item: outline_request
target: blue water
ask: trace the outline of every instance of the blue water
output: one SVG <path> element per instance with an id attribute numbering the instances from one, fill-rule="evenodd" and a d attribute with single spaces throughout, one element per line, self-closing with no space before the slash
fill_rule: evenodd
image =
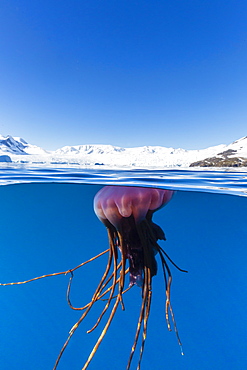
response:
<path id="1" fill-rule="evenodd" d="M 172 303 L 185 355 L 181 356 L 174 332 L 168 332 L 164 316 L 165 292 L 160 263 L 158 275 L 153 278 L 153 297 L 146 344 L 141 370 L 247 369 L 247 321 L 246 317 L 247 297 L 246 271 L 247 253 L 246 247 L 247 233 L 246 223 L 247 189 L 246 171 L 141 171 L 99 171 L 64 169 L 20 168 L 5 165 L 0 171 L 0 183 L 6 185 L 0 187 L 1 220 L 0 279 L 2 283 L 29 279 L 40 275 L 67 270 L 108 248 L 106 231 L 93 212 L 92 204 L 95 193 L 105 184 L 137 185 L 169 188 L 178 190 L 169 204 L 155 214 L 154 221 L 165 230 L 167 241 L 159 243 L 181 268 L 188 270 L 188 274 L 180 272 L 173 267 Z M 66 292 L 69 276 L 62 275 L 41 280 L 24 285 L 0 287 L 1 301 L 0 310 L 1 318 L 0 357 L 2 370 L 51 370 L 69 331 L 81 314 L 70 309 L 66 301 Z M 107 334 L 88 369 L 125 369 L 133 340 L 141 303 L 140 288 L 134 286 L 124 297 L 126 311 L 119 309 Z M 76 332 L 62 358 L 58 369 L 65 370 L 81 369 L 103 326 L 90 334 L 85 334 L 94 324 L 102 307 L 95 306 Z M 74 306 L 81 306 L 90 300 L 106 265 L 107 257 L 103 256 L 76 271 L 72 288 L 71 298 Z M 132 369 L 136 369 L 138 350 L 133 361 Z"/>

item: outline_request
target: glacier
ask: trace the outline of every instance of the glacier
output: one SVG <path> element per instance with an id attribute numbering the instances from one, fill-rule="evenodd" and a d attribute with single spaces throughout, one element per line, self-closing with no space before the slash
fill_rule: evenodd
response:
<path id="1" fill-rule="evenodd" d="M 192 166 L 192 165 L 203 166 L 207 163 L 213 163 L 212 159 L 228 158 L 231 162 L 231 158 L 239 158 L 239 163 L 246 163 L 247 157 L 247 136 L 241 138 L 228 145 L 224 144 L 209 147 L 205 149 L 191 150 L 186 150 L 181 148 L 177 148 L 158 146 L 147 146 L 130 148 L 126 148 L 110 145 L 88 145 L 88 144 L 72 146 L 65 146 L 54 151 L 48 151 L 38 146 L 28 143 L 23 139 L 19 137 L 5 136 L 0 135 L 0 156 L 7 156 L 12 163 L 20 164 L 41 165 L 65 165 L 85 167 L 91 167 L 104 166 L 108 168 L 185 168 Z"/>

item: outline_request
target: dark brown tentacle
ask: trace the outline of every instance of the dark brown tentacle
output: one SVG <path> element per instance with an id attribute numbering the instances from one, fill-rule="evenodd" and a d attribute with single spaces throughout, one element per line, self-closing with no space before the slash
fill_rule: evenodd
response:
<path id="1" fill-rule="evenodd" d="M 53 370 L 56 370 L 63 353 L 67 346 L 71 338 L 76 330 L 79 326 L 90 310 L 95 302 L 97 301 L 98 295 L 103 284 L 109 272 L 111 266 L 112 260 L 112 251 L 110 248 L 109 252 L 109 256 L 107 265 L 105 271 L 97 288 L 96 289 L 91 301 L 85 311 L 79 319 L 73 326 L 70 331 L 66 341 L 65 342 L 56 360 Z"/>
<path id="2" fill-rule="evenodd" d="M 87 308 L 90 304 L 92 302 L 90 302 L 82 307 L 74 307 L 71 303 L 69 298 L 67 296 L 67 300 L 69 305 L 71 309 L 76 310 L 83 310 Z M 96 300 L 100 300 L 104 301 L 109 299 L 110 298 L 103 299 L 102 297 L 106 295 L 112 288 L 112 284 L 111 286 L 107 288 L 104 292 L 100 294 Z M 126 293 L 127 291 L 131 289 L 131 286 L 124 290 L 122 294 Z M 128 267 L 125 271 L 125 275 L 127 275 L 129 271 L 129 269 Z M 119 276 L 116 282 L 118 285 L 120 278 Z M 111 298 L 115 298 L 114 299 L 118 296 L 116 295 Z M 118 266 L 118 270 L 121 265 L 120 263 Z M 105 282 L 104 285 L 106 284 Z M 112 277 L 111 278 L 112 280 Z"/>
<path id="3" fill-rule="evenodd" d="M 108 298 L 104 299 L 101 299 L 101 297 L 109 291 L 110 291 L 111 287 L 110 287 L 98 298 L 102 301 L 104 301 L 108 300 Z M 133 284 L 132 286 L 130 286 L 124 290 L 123 289 L 122 295 L 124 294 L 132 288 L 133 288 Z M 125 270 L 125 274 L 126 276 L 129 271 L 129 268 Z M 111 298 L 113 299 L 116 299 L 118 295 L 119 294 L 115 295 Z M 117 284 L 119 281 L 119 277 L 117 280 Z"/>
<path id="4" fill-rule="evenodd" d="M 146 289 L 145 280 L 144 282 L 142 290 L 142 303 L 141 307 L 136 331 L 134 341 L 129 358 L 126 370 L 129 370 L 136 348 L 138 340 L 140 333 L 141 328 L 144 317 L 146 305 L 147 289 Z M 144 275 L 144 281 L 145 279 L 145 277 Z M 145 275 L 145 273 L 143 274 Z"/>
<path id="5" fill-rule="evenodd" d="M 144 272 L 142 292 L 142 304 L 139 317 L 133 345 L 129 358 L 128 364 L 126 370 L 129 370 L 136 348 L 142 324 L 143 323 L 142 341 L 138 365 L 138 369 L 140 369 L 141 362 L 147 333 L 147 325 L 150 312 L 151 301 L 152 291 L 151 287 L 152 277 L 154 273 L 155 268 L 153 259 L 154 255 L 153 251 L 150 248 L 148 236 L 148 230 L 146 226 L 146 220 L 136 225 L 141 244 L 143 248 L 144 264 Z"/>
<path id="6" fill-rule="evenodd" d="M 165 257 L 169 258 L 168 259 L 179 271 L 183 272 L 188 273 L 188 271 L 180 268 L 169 256 L 164 250 L 163 248 L 158 245 L 159 246 L 159 250 L 165 255 Z"/>
<path id="7" fill-rule="evenodd" d="M 168 282 L 166 286 L 166 307 L 165 311 L 167 324 L 168 330 L 171 331 L 171 327 L 169 317 L 169 310 L 171 315 L 171 316 L 175 333 L 181 350 L 181 354 L 183 355 L 182 342 L 181 342 L 175 318 L 171 304 L 170 297 L 171 293 L 171 289 L 172 277 L 169 267 L 166 262 L 164 257 L 160 251 L 159 252 L 161 259 L 164 276 L 166 276 L 166 271 L 168 275 Z"/>
<path id="8" fill-rule="evenodd" d="M 152 248 L 152 244 L 150 244 L 150 238 L 154 238 L 153 233 L 147 221 L 143 220 L 140 225 L 140 229 L 137 228 L 142 244 L 144 253 L 144 285 L 146 290 L 145 305 L 145 312 L 143 322 L 143 326 L 142 341 L 140 351 L 139 359 L 137 369 L 138 370 L 140 369 L 146 339 L 147 335 L 147 329 L 148 321 L 150 313 L 152 293 L 152 276 L 156 274 L 156 263 L 154 255 L 154 252 Z"/>
<path id="9" fill-rule="evenodd" d="M 122 265 L 120 273 L 119 290 L 119 294 L 118 294 L 122 308 L 122 310 L 125 310 L 124 303 L 123 304 L 122 294 L 124 289 L 125 277 L 126 256 L 126 254 L 127 254 L 125 242 L 122 236 L 122 234 L 121 232 L 117 232 L 117 234 L 119 242 L 121 249 L 121 263 Z"/>
<path id="10" fill-rule="evenodd" d="M 181 350 L 181 354 L 183 355 L 182 343 L 180 339 L 179 333 L 177 327 L 175 318 L 170 299 L 171 291 L 172 275 L 169 267 L 164 257 L 164 256 L 168 258 L 168 259 L 179 271 L 188 273 L 187 272 L 189 271 L 184 270 L 177 266 L 174 262 L 163 249 L 159 245 L 153 233 L 153 231 L 151 227 L 149 222 L 146 220 L 144 221 L 149 232 L 149 239 L 151 243 L 155 248 L 159 254 L 162 262 L 162 266 L 165 283 L 166 293 L 166 306 L 165 311 L 167 326 L 169 331 L 171 331 L 171 327 L 169 317 L 169 311 L 171 316 L 175 333 Z M 151 217 L 150 220 L 148 221 L 151 221 Z"/>
<path id="11" fill-rule="evenodd" d="M 146 302 L 145 313 L 143 323 L 143 335 L 138 364 L 137 370 L 140 370 L 142 358 L 144 350 L 144 347 L 147 335 L 147 328 L 148 320 L 150 313 L 151 304 L 152 292 L 152 279 L 150 269 L 149 269 L 145 267 L 144 273 L 147 277 L 146 276 L 147 284 L 147 297 Z"/>
<path id="12" fill-rule="evenodd" d="M 118 294 L 118 296 L 115 303 L 113 307 L 109 318 L 96 343 L 87 360 L 82 369 L 82 370 L 86 370 L 88 366 L 96 352 L 104 337 L 108 329 L 115 314 L 118 306 L 120 302 L 120 297 Z"/>
<path id="13" fill-rule="evenodd" d="M 118 283 L 119 287 L 119 291 L 116 300 L 106 324 L 103 329 L 96 343 L 87 360 L 82 369 L 82 370 L 86 370 L 91 361 L 94 356 L 106 333 L 110 325 L 118 307 L 119 303 L 121 303 L 123 309 L 124 307 L 122 297 L 126 271 L 125 273 L 125 268 L 126 258 L 123 247 L 123 240 L 121 235 L 119 232 L 117 233 L 118 241 L 122 247 L 121 262 L 121 267 L 119 281 Z M 115 253 L 114 258 L 115 263 L 114 276 L 114 281 L 112 285 L 112 291 L 113 293 L 117 282 L 117 265 L 116 258 L 117 260 L 117 256 Z M 115 247 L 114 236 L 116 235 L 111 234 L 111 230 L 110 232 L 110 243 L 114 247 Z M 113 294 L 112 292 L 111 301 L 113 298 Z M 105 307 L 107 309 L 108 307 L 108 303 Z M 105 309 L 101 312 L 105 313 Z M 108 301 L 109 303 L 109 298 Z M 100 318 L 101 320 L 101 315 Z M 97 322 L 96 325 L 97 327 Z"/>
<path id="14" fill-rule="evenodd" d="M 96 324 L 89 330 L 86 332 L 88 333 L 92 332 L 99 324 L 102 318 L 106 312 L 109 307 L 111 302 L 113 298 L 114 293 L 117 282 L 117 270 L 118 272 L 117 265 L 117 254 L 116 247 L 114 243 L 114 237 L 110 229 L 108 229 L 108 235 L 110 247 L 111 251 L 112 249 L 113 257 L 113 264 L 114 262 L 113 271 L 113 282 L 108 300 L 103 310 L 97 320 Z"/>
<path id="15" fill-rule="evenodd" d="M 160 257 L 161 257 L 163 273 L 165 281 L 166 294 L 166 298 L 165 313 L 168 330 L 171 331 L 171 327 L 169 317 L 170 296 L 170 292 L 172 280 L 172 277 L 171 272 L 167 263 L 160 251 L 159 250 Z M 167 276 L 168 274 L 168 278 Z"/>

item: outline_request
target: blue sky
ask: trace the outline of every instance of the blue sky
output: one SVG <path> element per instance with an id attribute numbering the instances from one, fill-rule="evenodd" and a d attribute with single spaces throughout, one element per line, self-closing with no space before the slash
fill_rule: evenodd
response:
<path id="1" fill-rule="evenodd" d="M 20 136 L 29 142 L 51 150 L 66 145 L 91 144 L 111 144 L 125 147 L 151 145 L 182 147 L 188 149 L 201 148 L 222 143 L 228 144 L 234 140 L 246 135 L 247 101 L 247 75 L 246 71 L 247 59 L 247 1 L 209 1 L 189 0 L 159 1 L 109 0 L 105 2 L 97 0 L 44 1 L 2 0 L 0 4 L 0 134 Z"/>

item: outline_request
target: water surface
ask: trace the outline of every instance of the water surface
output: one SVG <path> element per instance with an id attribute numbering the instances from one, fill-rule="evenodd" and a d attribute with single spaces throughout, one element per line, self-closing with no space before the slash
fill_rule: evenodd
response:
<path id="1" fill-rule="evenodd" d="M 102 184 L 129 185 L 155 187 L 166 187 L 171 189 L 188 191 L 195 190 L 227 194 L 242 195 L 247 196 L 247 168 L 236 169 L 232 168 L 220 169 L 203 169 L 199 168 L 191 170 L 189 169 L 170 169 L 148 170 L 142 169 L 128 170 L 110 169 L 106 170 L 101 167 L 97 169 L 77 168 L 70 168 L 66 166 L 59 168 L 54 167 L 44 168 L 43 166 L 37 167 L 29 167 L 11 164 L 0 165 L 0 185 L 5 185 L 23 183 L 49 183 L 53 182 L 58 183 L 95 184 Z"/>

